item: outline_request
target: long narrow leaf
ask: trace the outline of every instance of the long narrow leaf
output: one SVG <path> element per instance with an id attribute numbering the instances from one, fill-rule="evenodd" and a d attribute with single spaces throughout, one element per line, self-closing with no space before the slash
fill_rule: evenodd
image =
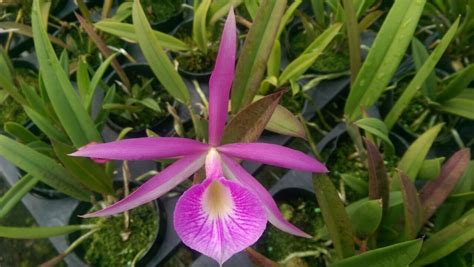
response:
<path id="1" fill-rule="evenodd" d="M 36 177 L 46 184 L 47 184 L 56 189 L 77 199 L 85 201 L 89 201 L 89 193 L 83 189 L 81 185 L 72 178 L 62 166 L 52 159 L 26 146 L 16 142 L 4 136 L 0 136 L 0 154 L 6 159 L 26 172 Z"/>
<path id="2" fill-rule="evenodd" d="M 75 146 L 80 147 L 92 141 L 100 141 L 101 138 L 95 127 L 89 115 L 81 104 L 78 96 L 70 82 L 68 76 L 62 68 L 56 56 L 53 48 L 47 37 L 46 30 L 46 26 L 41 16 L 41 6 L 39 0 L 34 0 L 33 5 L 32 22 L 35 47 L 40 67 L 41 72 L 47 93 L 53 107 L 66 132 Z"/>
<path id="3" fill-rule="evenodd" d="M 8 238 L 21 239 L 29 239 L 46 238 L 68 234 L 77 231 L 87 229 L 91 229 L 97 226 L 91 225 L 68 225 L 66 226 L 40 227 L 12 227 L 0 226 L 0 237 Z"/>
<path id="4" fill-rule="evenodd" d="M 0 199 L 0 219 L 9 213 L 9 212 L 22 198 L 25 195 L 37 184 L 39 180 L 38 178 L 28 174 L 23 177 L 12 186 Z"/>
<path id="5" fill-rule="evenodd" d="M 177 72 L 166 54 L 163 50 L 159 40 L 155 36 L 151 27 L 147 20 L 144 12 L 139 1 L 134 1 L 132 14 L 134 23 L 134 27 L 138 42 L 143 53 L 146 59 L 157 78 L 162 83 L 164 87 L 174 98 L 183 103 L 189 104 L 190 100 L 190 96 L 187 88 L 184 82 Z"/>
<path id="6" fill-rule="evenodd" d="M 345 106 L 345 113 L 354 121 L 360 113 L 360 107 L 369 107 L 374 104 L 385 89 L 401 61 L 413 35 L 424 7 L 426 0 L 400 0 L 395 1 L 386 18 L 354 83 L 352 87 Z"/>

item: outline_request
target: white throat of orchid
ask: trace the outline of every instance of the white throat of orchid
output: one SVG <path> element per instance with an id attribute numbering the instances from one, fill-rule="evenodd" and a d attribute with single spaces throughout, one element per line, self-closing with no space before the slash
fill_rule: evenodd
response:
<path id="1" fill-rule="evenodd" d="M 213 178 L 224 177 L 223 173 L 222 162 L 221 156 L 220 156 L 218 151 L 214 148 L 210 148 L 206 157 L 205 164 L 206 177 L 209 178 Z"/>

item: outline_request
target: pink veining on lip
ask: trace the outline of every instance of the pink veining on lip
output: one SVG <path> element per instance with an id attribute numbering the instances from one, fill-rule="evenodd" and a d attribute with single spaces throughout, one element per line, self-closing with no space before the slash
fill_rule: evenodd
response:
<path id="1" fill-rule="evenodd" d="M 234 254 L 255 243 L 262 234 L 268 221 L 281 230 L 297 236 L 308 237 L 310 236 L 285 220 L 268 191 L 253 177 L 237 163 L 236 158 L 258 162 L 280 167 L 312 172 L 327 172 L 326 167 L 315 159 L 299 151 L 273 144 L 259 143 L 240 143 L 220 145 L 227 116 L 229 94 L 234 76 L 237 41 L 235 18 L 232 8 L 226 20 L 214 69 L 209 82 L 209 145 L 191 139 L 171 137 L 156 137 L 129 139 L 101 144 L 89 144 L 70 155 L 103 160 L 156 160 L 168 158 L 177 159 L 174 163 L 150 179 L 127 197 L 99 211 L 84 215 L 84 217 L 106 216 L 126 211 L 151 201 L 162 196 L 195 173 L 204 166 L 206 171 L 206 178 L 202 183 L 192 186 L 178 200 L 174 215 L 174 227 L 184 244 L 214 259 L 221 265 Z"/>

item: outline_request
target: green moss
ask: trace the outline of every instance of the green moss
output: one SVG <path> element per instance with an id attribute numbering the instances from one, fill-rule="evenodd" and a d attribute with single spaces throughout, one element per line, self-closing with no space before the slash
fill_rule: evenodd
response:
<path id="1" fill-rule="evenodd" d="M 181 10 L 182 0 L 163 0 L 157 1 L 145 0 L 140 1 L 144 7 L 146 15 L 149 21 L 157 23 L 166 21 Z"/>
<path id="2" fill-rule="evenodd" d="M 303 264 L 297 266 L 321 266 L 326 262 L 325 255 L 328 253 L 323 241 L 319 239 L 319 231 L 323 228 L 324 224 L 318 207 L 315 199 L 309 199 L 305 197 L 294 195 L 294 198 L 289 199 L 277 202 L 279 207 L 286 219 L 288 220 L 299 228 L 313 236 L 313 238 L 308 239 L 295 236 L 289 234 L 281 231 L 272 226 L 267 229 L 257 244 L 257 249 L 263 254 L 272 260 L 281 262 L 290 265 L 296 262 Z M 289 261 L 282 262 L 290 255 L 299 252 L 310 252 L 308 256 L 300 258 L 296 257 Z"/>
<path id="3" fill-rule="evenodd" d="M 155 237 L 158 225 L 156 213 L 152 205 L 144 205 L 130 211 L 130 224 L 128 229 L 124 231 L 124 215 L 122 214 L 115 216 L 103 218 L 93 218 L 84 220 L 84 224 L 97 224 L 103 227 L 82 246 L 86 249 L 85 259 L 91 266 L 129 266 L 137 255 L 144 253 L 148 249 Z M 129 235 L 126 240 L 122 237 Z"/>
<path id="4" fill-rule="evenodd" d="M 177 37 L 183 41 L 189 46 L 194 48 L 188 51 L 180 53 L 175 53 L 175 57 L 179 64 L 179 68 L 185 71 L 197 73 L 203 73 L 212 71 L 216 58 L 219 45 L 219 42 L 214 42 L 209 45 L 207 54 L 206 54 L 197 48 L 195 43 L 190 34 L 186 29 L 182 29 L 184 30 L 179 30 L 176 34 Z"/>
<path id="5" fill-rule="evenodd" d="M 318 72 L 325 73 L 331 73 L 344 71 L 349 69 L 350 64 L 349 53 L 347 49 L 339 51 L 338 49 L 332 49 L 335 45 L 333 40 L 333 44 L 328 47 L 318 58 L 312 66 L 311 69 Z M 310 44 L 313 40 L 306 35 L 303 31 L 298 31 L 290 40 L 290 46 L 292 57 L 293 59 L 300 55 Z"/>
<path id="6" fill-rule="evenodd" d="M 10 98 L 0 104 L 0 129 L 3 129 L 5 123 L 8 122 L 16 122 L 20 124 L 23 124 L 27 122 L 28 118 L 26 114 L 23 110 L 22 106 Z"/>

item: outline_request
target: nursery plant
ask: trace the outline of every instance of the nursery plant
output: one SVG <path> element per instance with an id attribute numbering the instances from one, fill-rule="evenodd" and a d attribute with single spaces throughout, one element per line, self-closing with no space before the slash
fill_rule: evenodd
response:
<path id="1" fill-rule="evenodd" d="M 367 0 L 286 0 L 232 1 L 217 0 L 185 1 L 105 1 L 101 7 L 78 0 L 77 14 L 67 18 L 86 41 L 75 35 L 64 40 L 47 33 L 58 20 L 48 15 L 49 2 L 34 0 L 31 21 L 0 22 L 0 28 L 31 36 L 36 49 L 26 49 L 20 57 L 38 58 L 38 73 L 25 72 L 13 63 L 19 61 L 9 49 L 0 50 L 0 103 L 15 104 L 24 115 L 7 120 L 0 138 L 0 155 L 22 171 L 22 177 L 0 199 L 0 222 L 30 192 L 40 181 L 79 202 L 68 223 L 32 227 L 0 226 L 0 237 L 27 239 L 67 235 L 68 247 L 45 265 L 58 264 L 73 252 L 86 263 L 95 266 L 151 265 L 168 266 L 167 259 L 186 258 L 186 264 L 225 265 L 235 260 L 242 265 L 287 266 L 471 266 L 474 237 L 472 135 L 472 81 L 474 70 L 469 49 L 472 29 L 472 1 L 418 0 L 375 1 Z M 175 9 L 183 22 L 174 32 L 156 23 L 172 16 Z M 122 63 L 123 55 L 130 61 L 137 60 L 138 71 L 132 72 Z M 418 126 L 408 139 L 396 125 Z M 126 41 L 126 46 L 115 46 L 109 35 Z M 190 78 L 182 69 L 208 74 Z M 322 73 L 329 63 L 338 73 Z M 331 61 L 344 58 L 344 69 Z M 162 122 L 174 122 L 174 133 Z M 448 132 L 454 138 L 438 142 Z M 128 166 L 139 165 L 138 175 Z M 362 37 L 373 36 L 374 40 L 361 42 Z M 66 203 L 72 199 L 58 199 L 54 203 Z M 115 137 L 108 136 L 115 123 Z M 314 104 L 324 98 L 327 105 Z"/>

